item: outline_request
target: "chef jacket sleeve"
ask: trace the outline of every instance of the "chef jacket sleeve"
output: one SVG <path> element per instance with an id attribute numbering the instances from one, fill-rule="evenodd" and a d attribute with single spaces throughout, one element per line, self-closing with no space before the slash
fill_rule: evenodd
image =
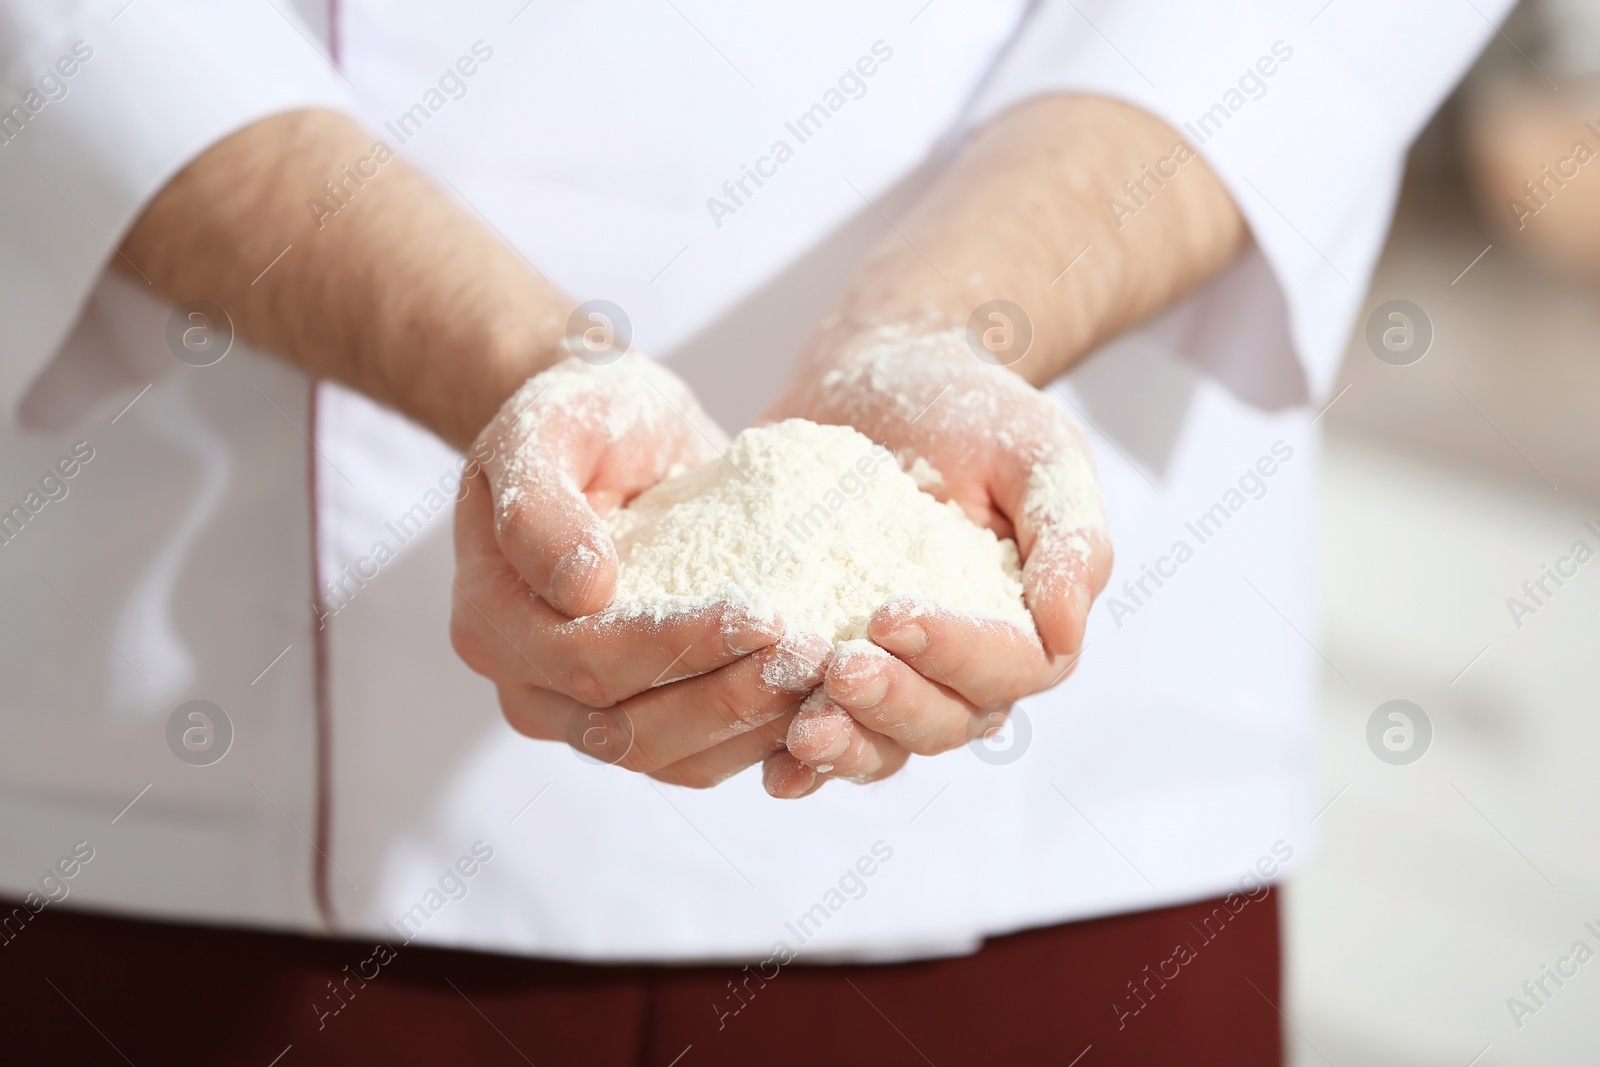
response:
<path id="1" fill-rule="evenodd" d="M 1321 401 L 1332 385 L 1391 219 L 1409 146 L 1510 10 L 1512 0 L 1315 0 L 1291 5 L 1269 0 L 1211 0 L 1202 4 L 1161 0 L 1038 0 L 968 113 L 973 126 L 1042 93 L 1079 92 L 1118 98 L 1156 115 L 1203 158 L 1231 193 L 1255 239 L 1238 260 L 1149 325 L 1177 354 L 1207 370 L 1241 398 L 1268 409 Z M 1168 181 L 1184 180 L 1179 151 L 1152 158 L 1120 188 L 1106 190 L 1105 210 L 1122 228 L 1151 223 L 1139 214 Z"/>
<path id="2" fill-rule="evenodd" d="M 283 1 L 223 2 L 215 0 L 96 0 L 71 4 L 0 0 L 0 234 L 0 425 L 15 425 L 26 391 L 66 343 L 120 241 L 148 201 L 183 167 L 216 141 L 264 117 L 294 109 L 321 107 L 354 113 L 353 92 L 319 49 L 310 30 Z M 148 285 L 131 274 L 133 287 Z"/>

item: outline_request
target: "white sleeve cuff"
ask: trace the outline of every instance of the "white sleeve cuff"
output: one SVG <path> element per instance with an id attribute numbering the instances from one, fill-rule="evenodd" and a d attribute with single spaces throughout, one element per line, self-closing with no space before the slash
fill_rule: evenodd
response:
<path id="1" fill-rule="evenodd" d="M 1220 0 L 1202 5 L 1143 0 L 1042 0 L 969 114 L 976 124 L 1041 93 L 1080 92 L 1119 98 L 1161 118 L 1202 155 L 1235 199 L 1255 238 L 1255 247 L 1152 324 L 1177 353 L 1206 369 L 1243 399 L 1271 409 L 1305 403 L 1328 394 L 1387 232 L 1409 145 L 1511 7 L 1511 0 L 1477 0 L 1476 4 L 1396 4 L 1387 0 L 1337 0 L 1319 12 L 1304 8 L 1294 14 L 1267 0 Z M 1139 223 L 1138 209 L 1161 190 L 1142 174 L 1129 174 L 1133 189 L 1109 190 L 1106 210 L 1128 227 Z M 1225 294 L 1228 322 L 1206 311 Z"/>
<path id="2" fill-rule="evenodd" d="M 316 106 L 356 114 L 353 95 L 296 17 L 266 1 L 222 4 L 200 0 L 136 0 L 73 5 L 70 12 L 31 0 L 0 0 L 0 136 L 0 185 L 8 194 L 0 204 L 0 322 L 5 322 L 5 350 L 0 355 L 0 424 L 14 425 L 22 397 L 67 339 L 118 243 L 148 201 L 183 167 L 215 142 L 265 116 Z"/>

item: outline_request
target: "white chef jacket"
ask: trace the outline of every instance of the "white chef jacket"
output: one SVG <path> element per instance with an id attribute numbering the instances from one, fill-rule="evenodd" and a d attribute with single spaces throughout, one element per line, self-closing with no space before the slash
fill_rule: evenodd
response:
<path id="1" fill-rule="evenodd" d="M 1309 848 L 1309 738 L 1318 641 L 1312 534 L 1317 441 L 1310 416 L 1327 392 L 1388 223 L 1408 146 L 1510 3 L 1054 2 L 757 5 L 479 2 L 213 3 L 179 0 L 42 5 L 0 3 L 0 288 L 0 509 L 23 508 L 1 541 L 0 893 L 22 896 L 80 839 L 94 846 L 63 907 L 594 960 L 767 958 L 778 944 L 809 958 L 894 958 L 963 951 L 994 933 L 1217 895 Z M 705 792 L 670 787 L 516 735 L 500 719 L 492 687 L 453 658 L 448 642 L 449 493 L 460 458 L 408 421 L 240 343 L 211 367 L 181 363 L 168 348 L 171 311 L 135 274 L 107 272 L 114 244 L 173 173 L 221 137 L 269 114 L 312 105 L 348 111 L 464 203 L 570 295 L 621 304 L 638 347 L 668 359 L 734 431 L 773 397 L 804 334 L 885 224 L 979 121 L 1052 90 L 1102 93 L 1146 107 L 1190 140 L 1235 195 L 1255 242 L 1234 264 L 1147 325 L 1112 343 L 1049 391 L 1090 426 L 1119 562 L 1075 677 L 1023 703 L 1001 746 L 914 759 L 899 775 L 863 788 L 835 782 L 802 803 L 767 799 L 754 769 Z M 224 709 L 234 736 L 224 758 L 204 767 L 178 760 L 167 740 L 174 709 L 199 698 Z M 1146 179 L 1106 208 L 1132 227 L 1158 186 Z"/>

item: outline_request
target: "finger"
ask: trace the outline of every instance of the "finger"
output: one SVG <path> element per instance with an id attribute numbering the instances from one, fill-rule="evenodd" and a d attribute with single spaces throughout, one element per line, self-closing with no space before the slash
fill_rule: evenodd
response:
<path id="1" fill-rule="evenodd" d="M 633 748 L 633 724 L 626 711 L 619 707 L 601 709 L 588 707 L 560 694 L 526 685 L 514 684 L 498 687 L 502 713 L 509 725 L 519 733 L 536 739 L 564 741 L 578 752 L 595 762 L 610 765 L 620 764 Z"/>
<path id="2" fill-rule="evenodd" d="M 829 665 L 825 685 L 827 696 L 847 711 L 854 720 L 875 733 L 890 738 L 908 751 L 925 755 L 937 754 L 967 742 L 976 708 L 958 693 L 929 679 L 879 646 L 864 642 L 853 642 L 840 651 Z"/>
<path id="3" fill-rule="evenodd" d="M 895 773 L 905 762 L 910 752 L 891 739 L 868 729 L 853 719 L 849 713 L 820 692 L 808 699 L 789 725 L 787 748 L 796 759 L 819 773 L 856 782 L 867 782 Z"/>
<path id="4" fill-rule="evenodd" d="M 566 740 L 573 716 L 589 709 L 564 695 L 522 683 L 509 683 L 496 686 L 502 714 L 512 729 L 525 736 L 540 740 Z"/>
<path id="5" fill-rule="evenodd" d="M 507 550 L 497 527 L 502 523 L 496 512 L 511 508 L 513 528 L 520 530 L 522 507 L 516 502 L 525 498 L 524 486 L 508 486 L 500 491 L 497 499 L 490 497 L 488 476 L 480 473 L 464 481 L 462 494 L 457 498 L 454 531 L 459 583 L 471 588 L 493 589 L 516 594 L 516 600 L 525 600 L 528 590 L 540 596 L 564 615 L 561 597 L 555 597 L 548 588 L 550 576 L 558 559 L 545 568 L 542 576 L 528 577 L 525 559 L 521 565 Z M 585 549 L 598 561 L 602 552 L 609 553 L 613 572 L 615 568 L 615 550 L 602 530 L 597 549 Z M 606 593 L 608 603 L 610 594 L 608 585 Z"/>
<path id="6" fill-rule="evenodd" d="M 927 602 L 902 597 L 890 600 L 875 612 L 868 625 L 868 636 L 926 678 L 948 688 L 973 705 L 1005 704 L 1052 685 L 1062 678 L 1075 656 L 1048 656 L 1038 639 L 1006 623 L 963 616 Z"/>
<path id="7" fill-rule="evenodd" d="M 1104 518 L 1104 506 L 1088 445 L 1080 427 L 1063 417 L 1065 430 L 1044 451 L 1017 449 L 1008 453 L 995 472 L 994 494 L 1002 510 L 1011 518 L 1022 560 L 1025 597 L 1045 648 L 1055 655 L 1073 654 L 1082 646 L 1090 605 L 1109 579 L 1113 556 Z"/>
<path id="8" fill-rule="evenodd" d="M 490 536 L 486 494 L 470 490 L 456 507 L 457 571 L 453 586 L 451 640 L 459 656 L 474 670 L 496 681 L 515 680 L 560 692 L 596 707 L 608 706 L 667 680 L 705 673 L 777 641 L 784 632 L 781 620 L 757 618 L 741 606 L 728 604 L 656 618 L 598 615 L 570 620 L 531 593 Z"/>
<path id="9" fill-rule="evenodd" d="M 763 761 L 784 748 L 788 725 L 795 709 L 791 708 L 776 719 L 689 757 L 650 773 L 651 777 L 664 782 L 695 788 L 705 788 L 719 784 L 750 766 Z"/>
<path id="10" fill-rule="evenodd" d="M 1060 655 L 1069 655 L 1083 648 L 1089 614 L 1094 599 L 1105 586 L 1111 573 L 1112 551 L 1109 541 L 1099 531 L 1079 530 L 1063 533 L 1052 525 L 1041 525 L 1036 530 L 1031 551 L 1024 565 L 1025 598 L 1046 647 Z"/>
<path id="11" fill-rule="evenodd" d="M 693 466 L 716 455 L 726 439 L 679 378 L 651 360 L 631 352 L 615 365 L 597 367 L 572 358 L 530 379 L 506 403 L 484 435 L 490 456 L 483 465 L 494 488 L 496 539 L 527 585 L 568 617 L 590 614 L 611 603 L 618 572 L 615 548 L 595 509 L 611 509 L 661 480 L 675 465 Z"/>
<path id="12" fill-rule="evenodd" d="M 595 616 L 569 621 L 535 598 L 520 598 L 507 605 L 493 592 L 475 596 L 456 583 L 452 612 L 451 638 L 453 647 L 470 668 L 497 682 L 514 681 L 560 692 L 592 707 L 608 707 L 655 686 L 712 671 L 779 640 L 782 622 L 753 619 L 742 607 L 727 605 L 670 616 L 658 622 L 648 619 L 614 619 Z"/>
<path id="13" fill-rule="evenodd" d="M 795 708 L 805 694 L 821 683 L 832 650 L 829 642 L 815 635 L 794 635 L 718 670 L 655 688 L 620 704 L 632 720 L 633 746 L 622 766 L 650 774 L 764 726 Z"/>
<path id="14" fill-rule="evenodd" d="M 669 615 L 657 622 L 647 617 L 634 619 L 593 616 L 567 622 L 541 602 L 531 600 L 524 630 L 511 634 L 540 666 L 538 672 L 552 687 L 594 707 L 607 707 L 657 686 L 710 672 L 778 641 L 782 634 L 782 621 L 754 619 L 743 606 L 728 605 Z"/>
<path id="15" fill-rule="evenodd" d="M 810 794 L 820 788 L 826 779 L 811 768 L 801 763 L 785 749 L 766 758 L 763 767 L 763 787 L 769 795 L 781 799 L 796 799 Z"/>
<path id="16" fill-rule="evenodd" d="M 456 582 L 452 610 L 451 637 L 453 647 L 469 667 L 498 683 L 517 682 L 559 692 L 592 707 L 609 707 L 655 686 L 706 673 L 748 655 L 754 648 L 771 645 L 781 637 L 782 622 L 752 619 L 742 607 L 726 605 L 668 617 L 661 622 L 593 617 L 568 622 L 539 600 L 527 596 L 509 605 L 495 602 L 500 595 L 490 591 L 475 597 Z"/>
<path id="17" fill-rule="evenodd" d="M 559 442 L 530 436 L 513 451 L 500 449 L 485 466 L 494 489 L 494 535 L 498 546 L 528 586 L 555 608 L 570 617 L 591 614 L 611 602 L 618 574 L 618 561 L 610 536 L 582 490 L 593 474 L 605 444 L 603 437 L 571 431 Z"/>
<path id="18" fill-rule="evenodd" d="M 745 711 L 746 719 L 733 719 L 734 725 L 697 737 L 687 757 L 670 762 L 646 753 L 646 744 L 660 745 L 662 726 L 671 727 L 661 716 L 673 710 L 667 700 L 656 708 L 640 709 L 634 702 L 606 709 L 591 708 L 561 694 L 518 683 L 499 687 L 501 707 L 508 723 L 522 735 L 545 740 L 562 740 L 599 762 L 647 772 L 664 781 L 697 787 L 712 786 L 783 747 L 802 690 L 782 690 L 781 682 L 796 683 L 805 667 L 782 659 L 797 654 L 769 648 L 719 673 L 739 672 L 780 679 L 780 686 L 767 679 L 749 683 L 740 688 L 769 691 L 762 711 Z M 820 681 L 827 647 L 820 654 L 807 650 L 814 663 L 806 688 Z"/>

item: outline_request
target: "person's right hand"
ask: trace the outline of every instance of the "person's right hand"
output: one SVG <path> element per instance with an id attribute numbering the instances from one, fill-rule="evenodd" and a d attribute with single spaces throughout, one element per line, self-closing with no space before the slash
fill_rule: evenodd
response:
<path id="1" fill-rule="evenodd" d="M 784 637 L 781 620 L 763 620 L 732 604 L 662 618 L 611 618 L 599 613 L 611 602 L 618 578 L 618 559 L 601 517 L 675 471 L 716 457 L 727 439 L 680 380 L 645 357 L 629 354 L 612 365 L 594 366 L 572 357 L 527 381 L 482 432 L 473 454 L 488 457 L 457 500 L 451 638 L 456 652 L 470 668 L 495 682 L 504 716 L 513 728 L 533 738 L 567 741 L 595 759 L 686 786 L 713 785 L 783 747 L 790 719 L 806 693 L 821 682 L 830 648 L 821 638 Z"/>

